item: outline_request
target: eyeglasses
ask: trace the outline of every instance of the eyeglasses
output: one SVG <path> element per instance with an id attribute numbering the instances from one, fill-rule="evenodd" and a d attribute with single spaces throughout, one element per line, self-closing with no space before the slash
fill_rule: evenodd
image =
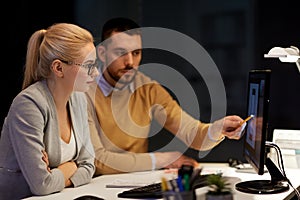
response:
<path id="1" fill-rule="evenodd" d="M 89 69 L 88 70 L 88 75 L 92 75 L 92 74 L 98 66 L 98 63 L 96 59 L 94 63 L 82 64 L 84 63 L 78 63 L 70 61 L 60 60 L 62 62 L 69 65 L 75 65 L 85 68 Z"/>

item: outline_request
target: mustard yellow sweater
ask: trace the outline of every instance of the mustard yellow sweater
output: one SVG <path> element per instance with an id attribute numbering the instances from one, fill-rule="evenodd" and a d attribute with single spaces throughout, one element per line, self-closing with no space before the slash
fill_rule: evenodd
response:
<path id="1" fill-rule="evenodd" d="M 140 72 L 139 71 L 134 81 L 134 93 L 128 89 L 120 91 L 113 91 L 108 97 L 104 96 L 100 88 L 95 83 L 87 93 L 89 108 L 89 121 L 91 134 L 91 138 L 95 151 L 96 157 L 95 161 L 96 169 L 96 175 L 105 174 L 150 170 L 152 165 L 151 158 L 148 152 L 148 136 L 152 120 L 156 120 L 169 131 L 175 135 L 192 148 L 199 150 L 207 150 L 218 144 L 206 138 L 206 135 L 209 124 L 203 123 L 184 112 L 178 104 L 162 86 Z"/>

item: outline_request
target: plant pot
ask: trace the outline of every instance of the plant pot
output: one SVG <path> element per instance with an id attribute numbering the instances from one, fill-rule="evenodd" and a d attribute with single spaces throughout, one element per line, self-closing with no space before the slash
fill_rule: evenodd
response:
<path id="1" fill-rule="evenodd" d="M 212 194 L 206 193 L 205 198 L 207 200 L 233 200 L 233 195 L 232 193 L 220 194 Z"/>

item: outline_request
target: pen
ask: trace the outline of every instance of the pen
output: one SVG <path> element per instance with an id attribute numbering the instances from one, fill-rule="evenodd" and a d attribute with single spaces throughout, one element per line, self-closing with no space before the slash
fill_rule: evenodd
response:
<path id="1" fill-rule="evenodd" d="M 178 192 L 180 192 L 180 190 L 176 181 L 176 179 L 172 179 L 171 182 L 170 181 L 173 191 Z"/>
<path id="2" fill-rule="evenodd" d="M 184 191 L 184 190 L 182 182 L 182 178 L 179 174 L 177 180 L 176 178 L 177 182 L 177 185 L 179 189 L 180 192 Z"/>
<path id="3" fill-rule="evenodd" d="M 190 189 L 190 179 L 189 174 L 184 174 L 184 189 L 185 191 L 189 191 Z"/>
<path id="4" fill-rule="evenodd" d="M 241 125 L 248 121 L 254 117 L 254 115 L 251 115 L 249 116 L 244 120 L 241 122 L 240 121 L 240 125 Z"/>

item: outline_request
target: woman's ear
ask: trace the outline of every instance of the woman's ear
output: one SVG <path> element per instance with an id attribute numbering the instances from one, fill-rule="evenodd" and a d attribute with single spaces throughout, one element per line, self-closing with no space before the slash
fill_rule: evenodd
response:
<path id="1" fill-rule="evenodd" d="M 98 45 L 97 48 L 97 53 L 98 57 L 101 62 L 105 62 L 105 52 L 106 50 L 104 46 L 102 45 Z"/>
<path id="2" fill-rule="evenodd" d="M 64 77 L 62 63 L 60 60 L 57 59 L 53 61 L 51 67 L 52 70 L 55 75 L 61 78 L 62 78 Z"/>

